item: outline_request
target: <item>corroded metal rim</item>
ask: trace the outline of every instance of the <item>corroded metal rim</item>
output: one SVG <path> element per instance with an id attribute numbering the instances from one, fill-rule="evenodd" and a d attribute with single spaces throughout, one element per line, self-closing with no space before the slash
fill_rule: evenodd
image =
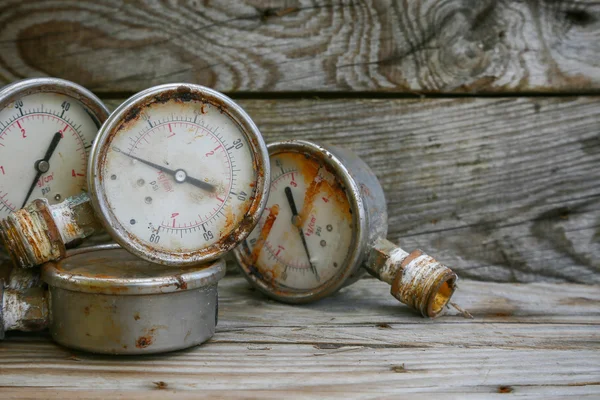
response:
<path id="1" fill-rule="evenodd" d="M 42 266 L 42 279 L 51 286 L 77 292 L 106 294 L 111 295 L 139 295 L 160 294 L 197 289 L 215 284 L 225 275 L 226 265 L 223 258 L 197 267 L 191 267 L 166 269 L 162 266 L 152 264 L 129 253 L 115 244 L 106 244 L 78 249 L 72 252 L 65 258 L 59 261 L 48 262 Z"/>
<path id="2" fill-rule="evenodd" d="M 84 105 L 86 111 L 91 116 L 98 128 L 105 122 L 110 113 L 107 108 L 97 96 L 87 89 L 73 82 L 57 78 L 45 77 L 21 80 L 3 87 L 0 91 L 0 109 L 4 108 L 6 104 L 28 95 L 38 93 L 56 93 L 66 95 L 75 99 Z"/>
<path id="3" fill-rule="evenodd" d="M 135 94 L 116 109 L 102 127 L 92 149 L 88 165 L 87 178 L 94 210 L 110 236 L 125 249 L 141 258 L 156 263 L 173 266 L 193 265 L 217 259 L 231 250 L 247 237 L 258 222 L 267 202 L 270 178 L 268 152 L 260 131 L 245 111 L 228 97 L 218 92 L 199 85 L 183 83 L 156 86 Z M 119 222 L 111 210 L 103 189 L 102 165 L 104 164 L 107 149 L 127 116 L 133 111 L 138 111 L 158 97 L 178 96 L 194 96 L 220 107 L 231 119 L 237 123 L 251 148 L 257 173 L 256 194 L 241 224 L 227 236 L 210 246 L 200 250 L 191 252 L 172 252 L 159 250 L 133 239 Z"/>
<path id="4" fill-rule="evenodd" d="M 354 229 L 350 251 L 345 260 L 344 266 L 336 276 L 317 288 L 310 291 L 299 291 L 275 289 L 265 281 L 258 278 L 252 271 L 255 267 L 250 264 L 249 257 L 250 251 L 245 241 L 234 250 L 234 254 L 239 265 L 248 281 L 254 285 L 262 292 L 279 301 L 291 303 L 308 303 L 326 297 L 344 286 L 348 277 L 360 267 L 359 262 L 367 244 L 367 226 L 366 213 L 359 186 L 343 163 L 341 159 L 325 147 L 309 141 L 299 140 L 291 140 L 272 143 L 267 146 L 270 157 L 280 153 L 294 152 L 302 154 L 309 154 L 332 169 L 343 185 L 352 211 Z"/>

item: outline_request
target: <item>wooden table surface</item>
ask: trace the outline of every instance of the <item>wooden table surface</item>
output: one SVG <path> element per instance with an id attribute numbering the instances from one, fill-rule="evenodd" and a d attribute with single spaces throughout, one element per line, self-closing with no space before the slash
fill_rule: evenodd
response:
<path id="1" fill-rule="evenodd" d="M 367 398 L 403 397 L 424 395 L 460 398 L 490 397 L 509 394 L 523 396 L 598 398 L 600 393 L 600 287 L 571 284 L 516 284 L 461 281 L 455 300 L 474 315 L 468 320 L 454 310 L 435 320 L 426 320 L 408 310 L 389 295 L 387 285 L 373 279 L 364 279 L 325 300 L 311 305 L 291 306 L 268 300 L 250 288 L 242 277 L 226 277 L 220 284 L 220 319 L 215 336 L 206 345 L 162 355 L 127 357 L 98 356 L 70 350 L 54 344 L 47 334 L 10 334 L 0 345 L 0 398 L 43 398 L 47 399 L 100 398 L 152 399 L 175 398 Z"/>
<path id="2" fill-rule="evenodd" d="M 409 250 L 421 248 L 453 268 L 460 277 L 488 282 L 461 281 L 456 300 L 476 317 L 472 321 L 454 313 L 431 322 L 420 318 L 388 296 L 387 286 L 375 280 L 364 280 L 317 304 L 293 307 L 271 302 L 251 290 L 240 277 L 228 277 L 221 283 L 221 319 L 216 336 L 204 346 L 163 356 L 113 358 L 76 353 L 55 345 L 44 335 L 12 334 L 0 346 L 0 398 L 167 398 L 229 397 L 282 398 L 342 397 L 374 398 L 404 395 L 467 398 L 501 396 L 600 397 L 600 110 L 600 3 L 593 0 L 362 0 L 240 0 L 205 1 L 111 0 L 3 0 L 0 4 L 0 85 L 35 76 L 53 76 L 74 81 L 94 91 L 112 109 L 136 92 L 161 83 L 188 82 L 206 85 L 233 97 L 252 117 L 267 141 L 298 138 L 340 145 L 355 151 L 371 166 L 383 185 L 389 208 L 389 238 Z"/>

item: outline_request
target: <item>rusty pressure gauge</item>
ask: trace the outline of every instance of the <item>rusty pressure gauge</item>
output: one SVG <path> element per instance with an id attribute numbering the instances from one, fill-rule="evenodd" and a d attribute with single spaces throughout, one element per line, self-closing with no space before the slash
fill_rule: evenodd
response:
<path id="1" fill-rule="evenodd" d="M 42 266 L 42 278 L 49 288 L 34 287 L 23 290 L 5 289 L 0 285 L 0 340 L 8 330 L 38 331 L 48 327 L 54 340 L 65 346 L 94 353 L 115 354 L 147 354 L 176 350 L 200 344 L 214 335 L 218 312 L 217 282 L 225 275 L 225 263 L 222 259 L 198 266 L 166 269 L 159 265 L 142 260 L 115 245 L 102 245 L 69 251 L 67 257 L 57 262 L 50 262 Z"/>
<path id="2" fill-rule="evenodd" d="M 109 112 L 102 102 L 88 90 L 72 82 L 54 78 L 34 78 L 16 82 L 4 87 L 0 92 L 0 218 L 4 218 L 10 213 L 25 206 L 31 199 L 46 198 L 50 204 L 57 204 L 68 197 L 80 193 L 86 186 L 85 177 L 89 150 L 101 124 L 107 119 Z"/>
<path id="3" fill-rule="evenodd" d="M 360 275 L 362 266 L 373 275 L 391 285 L 391 295 L 427 317 L 437 317 L 453 294 L 457 277 L 450 269 L 418 250 L 408 253 L 385 239 L 387 232 L 387 213 L 385 197 L 377 177 L 359 157 L 349 151 L 333 146 L 321 146 L 311 142 L 297 140 L 274 143 L 268 146 L 271 163 L 271 186 L 268 204 L 257 227 L 234 253 L 246 278 L 261 291 L 276 300 L 292 303 L 304 303 L 320 299 L 355 281 Z"/>
<path id="4" fill-rule="evenodd" d="M 89 168 L 89 185 L 94 209 L 111 236 L 128 251 L 144 259 L 168 265 L 189 265 L 216 259 L 232 249 L 251 232 L 266 204 L 269 178 L 269 162 L 266 147 L 258 128 L 244 111 L 225 95 L 198 85 L 184 84 L 169 84 L 155 87 L 138 93 L 117 108 L 102 128 L 92 150 Z"/>
<path id="5" fill-rule="evenodd" d="M 81 216 L 95 215 L 111 237 L 129 252 L 149 261 L 170 266 L 192 265 L 217 259 L 242 241 L 254 228 L 266 204 L 269 178 L 269 162 L 267 150 L 259 130 L 247 114 L 225 95 L 202 86 L 190 84 L 168 84 L 154 87 L 136 94 L 119 106 L 102 126 L 92 148 L 88 168 L 89 194 L 49 208 L 34 204 L 9 216 L 0 227 L 0 232 L 18 265 L 28 267 L 64 257 L 65 247 L 97 230 L 90 221 L 80 223 Z M 87 207 L 91 202 L 94 212 L 88 212 Z"/>

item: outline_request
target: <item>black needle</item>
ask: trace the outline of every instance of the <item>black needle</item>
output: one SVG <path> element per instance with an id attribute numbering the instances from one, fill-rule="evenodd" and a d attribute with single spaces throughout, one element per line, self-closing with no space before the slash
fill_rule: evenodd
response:
<path id="1" fill-rule="evenodd" d="M 37 172 L 35 177 L 28 191 L 22 206 L 21 208 L 25 207 L 38 181 L 42 175 L 48 171 L 50 167 L 49 162 L 50 159 L 57 147 L 59 143 L 62 138 L 62 134 L 60 132 L 56 132 L 53 137 L 50 143 L 45 155 L 43 159 L 37 160 L 34 165 Z"/>
<path id="2" fill-rule="evenodd" d="M 307 255 L 308 260 L 312 271 L 316 277 L 317 281 L 320 281 L 320 278 L 316 268 L 312 262 L 308 248 L 302 228 L 298 224 L 298 218 L 299 218 L 297 209 L 290 186 L 286 186 L 284 190 L 292 213 L 292 224 L 297 227 L 300 235 L 303 246 Z"/>
<path id="3" fill-rule="evenodd" d="M 114 146 L 113 149 L 115 151 L 123 154 L 131 158 L 157 169 L 173 176 L 176 182 L 180 183 L 187 182 L 197 187 L 210 192 L 216 192 L 216 187 L 211 184 L 195 178 L 188 176 L 186 172 L 183 169 L 173 170 L 165 167 L 124 152 Z"/>

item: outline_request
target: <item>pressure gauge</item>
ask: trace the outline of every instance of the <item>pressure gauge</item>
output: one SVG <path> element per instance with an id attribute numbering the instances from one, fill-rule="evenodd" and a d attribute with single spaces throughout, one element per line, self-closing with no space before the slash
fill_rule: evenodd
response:
<path id="1" fill-rule="evenodd" d="M 167 265 L 195 264 L 218 258 L 238 244 L 248 235 L 256 224 L 266 204 L 269 178 L 269 162 L 266 147 L 259 131 L 248 115 L 230 99 L 222 94 L 199 85 L 185 84 L 169 84 L 148 89 L 135 95 L 122 104 L 110 117 L 100 131 L 91 153 L 88 180 L 94 209 L 112 237 L 127 250 L 144 259 Z"/>
<path id="2" fill-rule="evenodd" d="M 387 212 L 384 193 L 375 175 L 363 161 L 351 152 L 332 146 L 324 147 L 311 142 L 300 140 L 274 143 L 268 146 L 271 163 L 271 183 L 269 200 L 265 212 L 256 228 L 234 253 L 247 279 L 268 296 L 284 302 L 303 303 L 320 299 L 355 281 L 363 271 L 360 267 L 365 263 L 368 271 L 392 285 L 392 294 L 401 301 L 431 317 L 436 316 L 453 294 L 456 276 L 450 269 L 418 251 L 409 254 L 386 240 L 387 228 Z"/>
<path id="3" fill-rule="evenodd" d="M 107 109 L 99 99 L 88 90 L 72 82 L 54 78 L 35 78 L 17 82 L 4 87 L 0 92 L 0 218 L 6 217 L 9 213 L 24 207 L 29 201 L 39 198 L 46 198 L 52 204 L 60 202 L 66 198 L 80 193 L 86 186 L 86 170 L 89 151 L 98 130 L 109 114 Z"/>
<path id="4" fill-rule="evenodd" d="M 55 341 L 65 346 L 94 353 L 117 354 L 142 354 L 157 353 L 185 348 L 203 343 L 214 334 L 218 315 L 217 283 L 225 274 L 225 261 L 221 259 L 198 266 L 166 269 L 162 266 L 142 260 L 113 244 L 106 244 L 70 250 L 62 261 L 45 263 L 41 269 L 41 276 L 49 289 L 34 283 L 18 289 L 0 286 L 0 336 L 0 341 L 7 330 L 40 331 L 47 327 Z"/>

